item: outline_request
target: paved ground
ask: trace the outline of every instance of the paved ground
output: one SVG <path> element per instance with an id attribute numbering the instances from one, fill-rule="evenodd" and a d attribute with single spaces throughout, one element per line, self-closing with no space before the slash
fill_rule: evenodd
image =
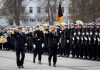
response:
<path id="1" fill-rule="evenodd" d="M 56 68 L 52 66 L 50 68 L 48 65 L 48 57 L 43 55 L 42 59 L 42 63 L 43 64 L 39 65 L 37 60 L 35 64 L 32 62 L 33 55 L 28 53 L 26 53 L 25 63 L 24 66 L 26 68 L 22 69 L 19 70 L 100 70 L 100 62 L 98 61 L 94 61 L 84 60 L 76 59 L 68 58 L 58 57 L 57 67 Z M 5 51 L 0 51 L 0 70 L 18 70 L 18 69 L 16 65 L 15 54 L 15 52 Z"/>

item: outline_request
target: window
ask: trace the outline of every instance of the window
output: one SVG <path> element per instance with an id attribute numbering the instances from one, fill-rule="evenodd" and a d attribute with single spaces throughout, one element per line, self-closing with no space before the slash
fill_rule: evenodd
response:
<path id="1" fill-rule="evenodd" d="M 62 13 L 64 13 L 64 7 L 62 7 Z"/>
<path id="2" fill-rule="evenodd" d="M 24 18 L 23 21 L 24 22 L 28 22 L 28 18 Z"/>
<path id="3" fill-rule="evenodd" d="M 45 7 L 45 12 L 48 13 L 48 11 L 49 11 L 47 7 Z"/>
<path id="4" fill-rule="evenodd" d="M 35 22 L 35 19 L 30 18 L 30 22 Z"/>
<path id="5" fill-rule="evenodd" d="M 29 12 L 32 13 L 33 13 L 33 7 L 29 7 Z"/>
<path id="6" fill-rule="evenodd" d="M 21 12 L 24 13 L 25 9 L 25 7 L 22 7 Z"/>
<path id="7" fill-rule="evenodd" d="M 37 7 L 37 13 L 41 13 L 41 8 L 39 7 Z"/>

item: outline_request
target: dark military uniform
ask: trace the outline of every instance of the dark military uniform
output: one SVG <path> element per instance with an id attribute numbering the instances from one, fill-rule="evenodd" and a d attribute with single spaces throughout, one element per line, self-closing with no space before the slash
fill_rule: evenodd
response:
<path id="1" fill-rule="evenodd" d="M 75 57 L 75 53 L 74 44 L 75 37 L 74 39 L 74 28 L 71 28 L 71 33 L 70 31 L 71 35 L 71 39 L 70 37 L 71 43 L 70 42 L 71 47 L 71 51 L 72 57 Z"/>
<path id="2" fill-rule="evenodd" d="M 20 69 L 21 66 L 23 68 L 24 61 L 25 55 L 25 47 L 26 37 L 24 33 L 20 33 L 16 32 L 14 35 L 15 44 L 16 52 L 16 57 L 17 65 Z M 20 60 L 20 53 L 22 57 L 21 58 Z"/>
<path id="3" fill-rule="evenodd" d="M 39 64 L 41 64 L 41 58 L 43 51 L 42 45 L 44 38 L 43 32 L 39 30 L 35 30 L 37 31 L 34 31 L 34 42 L 36 46 L 34 49 L 34 56 L 33 61 L 35 64 L 35 60 L 38 53 L 38 55 Z"/>
<path id="4" fill-rule="evenodd" d="M 33 41 L 32 32 L 29 32 L 27 35 L 26 41 L 27 43 L 27 52 L 32 53 L 33 47 Z"/>
<path id="5" fill-rule="evenodd" d="M 51 61 L 53 55 L 53 64 L 55 67 L 57 60 L 57 36 L 55 32 L 54 33 L 50 32 L 48 34 L 48 42 L 49 52 L 49 56 L 48 61 L 49 59 L 49 64 L 51 67 Z"/>
<path id="6" fill-rule="evenodd" d="M 97 40 L 98 44 L 97 45 L 97 60 L 100 61 L 100 29 L 98 27 L 98 35 Z"/>
<path id="7" fill-rule="evenodd" d="M 45 32 L 44 37 L 44 45 L 43 50 L 44 54 L 48 54 L 49 49 L 48 48 L 48 36 Z M 49 32 L 47 28 L 46 32 L 48 33 Z"/>

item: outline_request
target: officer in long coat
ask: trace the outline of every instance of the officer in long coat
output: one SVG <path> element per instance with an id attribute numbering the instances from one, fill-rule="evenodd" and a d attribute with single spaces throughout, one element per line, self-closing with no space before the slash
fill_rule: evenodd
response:
<path id="1" fill-rule="evenodd" d="M 15 43 L 16 55 L 16 60 L 18 68 L 24 68 L 23 64 L 24 64 L 25 53 L 25 49 L 26 37 L 24 33 L 22 33 L 22 28 L 18 28 L 18 29 L 13 36 L 14 36 Z M 21 54 L 21 58 L 20 60 L 20 56 Z"/>
<path id="2" fill-rule="evenodd" d="M 35 63 L 35 60 L 38 53 L 38 60 L 40 65 L 41 63 L 41 61 L 43 50 L 42 46 L 44 39 L 43 31 L 40 30 L 39 26 L 35 27 L 37 28 L 34 32 L 34 45 L 35 43 L 34 52 L 33 63 Z"/>
<path id="3" fill-rule="evenodd" d="M 48 41 L 49 53 L 48 62 L 49 60 L 49 66 L 51 66 L 51 60 L 53 56 L 53 66 L 56 67 L 57 57 L 57 36 L 55 30 L 55 29 L 56 28 L 52 27 L 51 26 L 50 31 L 48 34 Z"/>

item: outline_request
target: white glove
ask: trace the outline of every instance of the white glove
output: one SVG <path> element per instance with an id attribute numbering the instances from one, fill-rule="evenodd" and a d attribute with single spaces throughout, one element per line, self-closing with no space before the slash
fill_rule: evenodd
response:
<path id="1" fill-rule="evenodd" d="M 36 48 L 36 45 L 33 45 L 34 48 Z"/>
<path id="2" fill-rule="evenodd" d="M 44 46 L 44 44 L 42 44 L 42 49 Z"/>

